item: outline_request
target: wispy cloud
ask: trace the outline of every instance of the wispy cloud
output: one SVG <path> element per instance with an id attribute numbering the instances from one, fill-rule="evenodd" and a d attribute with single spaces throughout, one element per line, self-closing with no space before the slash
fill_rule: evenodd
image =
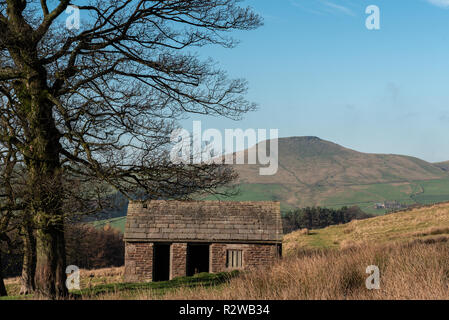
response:
<path id="1" fill-rule="evenodd" d="M 434 5 L 444 8 L 449 8 L 449 0 L 428 0 L 426 1 Z"/>
<path id="2" fill-rule="evenodd" d="M 315 14 L 323 15 L 324 14 L 341 14 L 353 16 L 356 16 L 356 13 L 346 5 L 344 5 L 334 2 L 326 0 L 290 0 L 290 3 L 294 6 L 300 8 L 305 11 Z"/>
<path id="3" fill-rule="evenodd" d="M 308 6 L 303 3 L 303 1 L 289 0 L 289 1 L 291 5 L 301 9 L 302 10 L 306 11 L 310 13 L 321 15 L 323 15 L 323 12 L 313 9 L 310 5 Z"/>
<path id="4" fill-rule="evenodd" d="M 349 15 L 354 16 L 356 15 L 352 10 L 347 7 L 332 2 L 326 1 L 320 1 L 322 4 L 333 10 Z"/>

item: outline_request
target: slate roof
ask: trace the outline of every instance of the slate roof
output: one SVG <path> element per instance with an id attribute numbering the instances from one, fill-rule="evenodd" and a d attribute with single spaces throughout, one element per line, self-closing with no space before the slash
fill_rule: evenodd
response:
<path id="1" fill-rule="evenodd" d="M 206 201 L 151 201 L 133 201 L 129 203 L 125 233 L 125 241 L 132 242 L 144 241 L 149 242 L 161 242 L 165 241 L 184 242 L 211 242 L 280 243 L 282 239 L 282 222 L 279 202 L 250 202 Z"/>

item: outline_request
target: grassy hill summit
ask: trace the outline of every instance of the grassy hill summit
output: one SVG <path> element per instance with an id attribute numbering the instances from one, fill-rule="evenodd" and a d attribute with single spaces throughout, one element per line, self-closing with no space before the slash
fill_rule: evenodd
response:
<path id="1" fill-rule="evenodd" d="M 236 167 L 240 175 L 241 182 L 258 183 L 268 181 L 272 183 L 285 183 L 298 184 L 312 187 L 330 185 L 337 185 L 342 186 L 346 185 L 400 182 L 416 180 L 424 180 L 444 178 L 449 178 L 448 174 L 438 166 L 413 157 L 399 155 L 377 154 L 367 154 L 348 149 L 332 142 L 326 141 L 316 137 L 293 137 L 278 139 L 279 153 L 279 169 L 277 174 L 273 176 L 261 176 L 256 173 L 254 166 L 247 165 Z"/>

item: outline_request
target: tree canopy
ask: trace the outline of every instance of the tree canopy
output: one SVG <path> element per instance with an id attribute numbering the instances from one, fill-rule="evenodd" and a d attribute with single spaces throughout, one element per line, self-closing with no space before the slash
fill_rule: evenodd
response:
<path id="1" fill-rule="evenodd" d="M 73 197 L 88 201 L 94 196 L 88 191 L 85 200 L 79 188 L 73 188 L 74 181 L 95 186 L 109 185 L 125 194 L 143 190 L 152 198 L 172 197 L 184 198 L 198 190 L 212 190 L 236 178 L 232 171 L 217 164 L 184 165 L 171 163 L 167 156 L 171 132 L 178 126 L 178 121 L 188 114 L 201 114 L 239 119 L 245 113 L 255 109 L 255 105 L 243 98 L 247 88 L 245 80 L 231 79 L 210 60 L 200 58 L 195 51 L 210 44 L 232 48 L 236 43 L 228 31 L 253 29 L 261 25 L 261 18 L 249 8 L 241 7 L 238 0 L 149 1 L 145 0 L 79 0 L 44 1 L 9 0 L 0 2 L 0 154 L 14 154 L 16 165 L 23 168 L 27 193 L 26 210 L 32 217 L 37 230 L 37 263 L 36 280 L 39 292 L 50 297 L 64 296 L 65 262 L 63 223 L 65 198 Z M 80 29 L 65 27 L 69 5 L 80 12 Z M 12 191 L 8 194 L 1 194 L 3 203 L 7 203 L 10 212 L 18 202 Z"/>

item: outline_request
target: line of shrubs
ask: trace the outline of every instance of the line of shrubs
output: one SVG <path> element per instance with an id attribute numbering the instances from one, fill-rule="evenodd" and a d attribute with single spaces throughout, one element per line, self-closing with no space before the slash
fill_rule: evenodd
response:
<path id="1" fill-rule="evenodd" d="M 290 211 L 283 214 L 283 227 L 284 235 L 299 229 L 320 229 L 332 225 L 344 224 L 356 219 L 365 219 L 373 217 L 375 216 L 364 212 L 357 206 L 350 207 L 343 207 L 339 209 L 334 209 L 318 207 L 312 207 L 302 208 Z"/>

